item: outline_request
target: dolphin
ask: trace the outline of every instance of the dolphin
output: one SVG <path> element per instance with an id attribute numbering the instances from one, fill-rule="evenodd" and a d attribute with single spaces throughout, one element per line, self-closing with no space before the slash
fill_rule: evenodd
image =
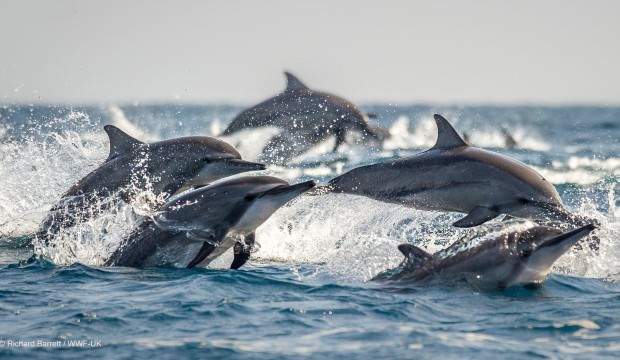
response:
<path id="1" fill-rule="evenodd" d="M 275 211 L 294 198 L 315 186 L 314 180 L 290 185 L 285 181 L 271 176 L 245 176 L 236 178 L 227 179 L 181 194 L 167 202 L 155 216 L 147 219 L 123 241 L 119 247 L 107 260 L 106 265 L 113 266 L 144 267 L 148 266 L 203 267 L 234 246 L 234 259 L 230 267 L 236 269 L 242 266 L 249 258 L 254 242 L 256 228 L 266 221 Z"/>
<path id="2" fill-rule="evenodd" d="M 346 135 L 350 132 L 356 132 L 361 134 L 365 140 L 380 141 L 388 135 L 387 131 L 369 124 L 367 119 L 377 115 L 362 113 L 356 105 L 341 97 L 329 93 L 311 89 L 291 73 L 285 72 L 287 83 L 286 89 L 277 95 L 243 111 L 235 117 L 221 135 L 230 135 L 243 129 L 265 127 L 275 127 L 281 129 L 280 133 L 271 139 L 265 146 L 261 155 L 261 159 L 278 163 L 283 163 L 296 156 L 300 155 L 313 146 L 333 136 L 336 140 L 333 152 L 346 141 Z"/>
<path id="3" fill-rule="evenodd" d="M 434 118 L 438 129 L 438 135 L 436 143 L 430 150 L 405 158 L 356 168 L 333 179 L 320 190 L 324 192 L 344 193 L 364 196 L 381 201 L 403 205 L 408 207 L 426 210 L 461 212 L 468 215 L 452 224 L 457 227 L 473 227 L 484 223 L 502 214 L 506 214 L 521 218 L 549 221 L 564 221 L 578 223 L 578 218 L 565 210 L 560 197 L 554 186 L 541 175 L 523 163 L 503 155 L 468 145 L 457 133 L 445 118 L 436 114 Z"/>
<path id="4" fill-rule="evenodd" d="M 238 151 L 224 141 L 204 136 L 184 137 L 161 141 L 147 144 L 132 137 L 113 125 L 106 125 L 104 129 L 109 137 L 110 146 L 109 155 L 104 163 L 73 185 L 52 208 L 40 226 L 37 237 L 47 244 L 60 229 L 71 226 L 95 216 L 106 208 L 97 205 L 101 200 L 119 192 L 124 201 L 131 203 L 137 190 L 150 190 L 156 195 L 171 195 L 185 187 L 208 183 L 232 175 L 249 171 L 266 169 L 264 165 L 242 160 Z"/>
<path id="5" fill-rule="evenodd" d="M 533 227 L 523 231 L 513 231 L 482 242 L 476 246 L 463 247 L 462 243 L 456 243 L 449 247 L 432 255 L 420 248 L 410 244 L 401 244 L 398 248 L 406 259 L 396 268 L 377 275 L 373 280 L 390 281 L 423 281 L 438 278 L 459 278 L 469 280 L 481 285 L 505 288 L 517 285 L 531 285 L 543 283 L 554 262 L 580 240 L 588 235 L 595 227 L 592 223 L 571 231 L 563 232 L 555 228 L 540 226 Z"/>
<path id="6" fill-rule="evenodd" d="M 502 134 L 504 137 L 504 144 L 505 148 L 512 149 L 516 147 L 517 147 L 518 143 L 517 142 L 507 128 L 503 127 L 502 128 Z"/>

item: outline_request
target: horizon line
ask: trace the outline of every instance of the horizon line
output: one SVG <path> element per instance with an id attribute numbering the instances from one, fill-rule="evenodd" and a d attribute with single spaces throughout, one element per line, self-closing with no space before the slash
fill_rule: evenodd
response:
<path id="1" fill-rule="evenodd" d="M 576 101 L 508 101 L 504 102 L 500 101 L 427 101 L 423 100 L 401 101 L 392 101 L 374 100 L 372 101 L 365 101 L 355 102 L 356 105 L 364 107 L 381 106 L 409 107 L 414 106 L 443 107 L 536 107 L 557 108 L 564 107 L 581 108 L 585 107 L 612 108 L 620 108 L 620 102 Z M 34 106 L 67 107 L 75 106 L 80 107 L 86 107 L 109 106 L 113 105 L 122 106 L 156 106 L 167 105 L 190 106 L 219 106 L 242 107 L 251 107 L 259 102 L 239 102 L 228 100 L 224 101 L 214 100 L 191 100 L 171 99 L 153 99 L 138 101 L 125 100 L 117 101 L 102 101 L 100 102 L 92 101 L 10 101 L 6 102 L 0 101 L 0 107 L 4 108 L 12 106 Z"/>

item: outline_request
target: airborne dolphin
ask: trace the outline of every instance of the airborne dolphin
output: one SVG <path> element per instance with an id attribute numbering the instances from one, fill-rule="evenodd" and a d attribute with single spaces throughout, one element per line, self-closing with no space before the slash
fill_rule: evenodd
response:
<path id="1" fill-rule="evenodd" d="M 516 217 L 540 220 L 576 221 L 577 217 L 566 211 L 554 186 L 534 170 L 522 163 L 504 155 L 470 146 L 461 138 L 445 118 L 440 115 L 434 115 L 438 130 L 437 142 L 431 149 L 413 156 L 391 161 L 356 168 L 331 180 L 325 189 L 333 192 L 360 195 L 378 200 L 424 210 L 452 211 L 468 214 L 464 218 L 454 223 L 455 227 L 471 227 L 479 225 L 496 217 L 501 214 L 508 214 Z"/>
<path id="2" fill-rule="evenodd" d="M 315 186 L 313 181 L 291 185 L 280 179 L 268 176 L 247 176 L 223 180 L 182 194 L 166 203 L 157 215 L 147 220 L 127 237 L 107 261 L 105 265 L 139 267 L 168 265 L 179 267 L 205 266 L 229 249 L 234 246 L 235 254 L 231 268 L 236 269 L 243 265 L 248 259 L 254 242 L 254 231 L 278 209 L 297 196 Z"/>
<path id="3" fill-rule="evenodd" d="M 115 126 L 107 125 L 104 128 L 109 137 L 110 147 L 109 155 L 105 162 L 72 186 L 52 208 L 41 224 L 37 237 L 47 243 L 62 228 L 74 225 L 98 214 L 102 209 L 95 206 L 98 200 L 119 192 L 124 201 L 131 203 L 136 190 L 150 189 L 155 195 L 165 194 L 172 195 L 184 186 L 204 184 L 232 175 L 248 171 L 265 169 L 264 165 L 241 160 L 240 154 L 231 146 L 225 142 L 214 138 L 204 136 L 184 137 L 147 144 L 130 136 Z"/>
<path id="4" fill-rule="evenodd" d="M 373 280 L 396 281 L 421 281 L 436 278 L 461 278 L 472 280 L 481 285 L 490 285 L 502 288 L 518 285 L 540 284 L 545 279 L 555 261 L 581 239 L 587 236 L 595 227 L 591 224 L 564 233 L 554 228 L 540 226 L 521 231 L 510 232 L 489 240 L 481 242 L 478 246 L 471 246 L 463 248 L 461 243 L 456 243 L 446 249 L 431 255 L 418 247 L 408 244 L 402 244 L 398 247 L 405 257 L 400 266 L 377 275 Z"/>
<path id="5" fill-rule="evenodd" d="M 261 155 L 261 159 L 269 160 L 273 162 L 283 163 L 290 159 L 303 153 L 313 146 L 332 136 L 337 139 L 333 151 L 345 142 L 347 133 L 352 132 L 359 132 L 367 140 L 381 140 L 386 136 L 387 131 L 368 124 L 367 119 L 375 114 L 363 114 L 357 106 L 345 99 L 329 93 L 311 89 L 289 72 L 284 72 L 287 79 L 287 87 L 283 92 L 243 111 L 234 118 L 222 135 L 229 135 L 244 129 L 264 127 L 276 127 L 283 130 L 268 142 Z"/>

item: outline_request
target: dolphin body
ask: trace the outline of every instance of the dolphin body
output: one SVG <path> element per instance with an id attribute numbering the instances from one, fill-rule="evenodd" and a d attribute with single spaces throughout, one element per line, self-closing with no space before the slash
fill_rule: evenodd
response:
<path id="1" fill-rule="evenodd" d="M 551 227 L 539 226 L 522 231 L 510 232 L 483 242 L 476 246 L 463 249 L 462 243 L 456 243 L 446 249 L 432 255 L 412 244 L 402 244 L 398 247 L 405 257 L 400 266 L 377 275 L 373 280 L 386 281 L 408 281 L 417 282 L 440 278 L 471 280 L 480 285 L 504 288 L 519 285 L 542 284 L 555 261 L 581 239 L 585 237 L 596 227 L 592 223 L 574 230 L 563 233 L 559 230 Z"/>
<path id="2" fill-rule="evenodd" d="M 285 72 L 287 83 L 286 89 L 277 95 L 243 111 L 234 118 L 222 135 L 229 135 L 244 129 L 266 127 L 276 127 L 283 130 L 265 145 L 261 155 L 261 160 L 277 163 L 284 163 L 292 158 L 300 155 L 315 145 L 335 135 L 336 141 L 333 152 L 346 141 L 346 135 L 350 132 L 359 132 L 365 139 L 380 140 L 387 136 L 387 131 L 369 124 L 366 119 L 377 115 L 362 113 L 357 106 L 345 99 L 329 93 L 311 89 L 289 72 Z"/>
<path id="3" fill-rule="evenodd" d="M 356 168 L 333 179 L 322 190 L 337 193 L 360 195 L 385 202 L 399 204 L 417 209 L 428 210 L 460 212 L 468 215 L 452 224 L 457 227 L 473 227 L 486 222 L 502 214 L 508 214 L 516 217 L 539 220 L 573 221 L 577 218 L 565 210 L 559 195 L 554 186 L 534 170 L 522 163 L 504 155 L 470 146 L 461 138 L 445 118 L 440 115 L 434 115 L 438 130 L 437 142 L 431 149 L 413 156 L 391 161 Z"/>
<path id="4" fill-rule="evenodd" d="M 147 220 L 122 241 L 121 245 L 107 260 L 106 265 L 135 267 L 164 266 L 184 267 L 205 266 L 234 246 L 234 258 L 231 268 L 236 269 L 242 266 L 249 258 L 254 242 L 256 228 L 266 221 L 275 211 L 297 196 L 315 186 L 313 181 L 291 185 L 280 179 L 268 176 L 250 176 L 222 180 L 213 184 L 184 193 L 166 203 L 157 215 Z"/>
<path id="5" fill-rule="evenodd" d="M 72 186 L 52 208 L 40 226 L 37 237 L 47 244 L 60 230 L 98 215 L 106 207 L 95 205 L 103 199 L 118 192 L 124 201 L 131 203 L 136 190 L 150 190 L 156 195 L 165 194 L 172 195 L 183 187 L 208 183 L 232 175 L 248 171 L 265 169 L 264 165 L 241 160 L 240 154 L 231 146 L 225 142 L 214 138 L 204 136 L 182 137 L 148 144 L 135 139 L 113 125 L 106 125 L 104 128 L 109 137 L 110 147 L 109 155 L 103 164 Z"/>

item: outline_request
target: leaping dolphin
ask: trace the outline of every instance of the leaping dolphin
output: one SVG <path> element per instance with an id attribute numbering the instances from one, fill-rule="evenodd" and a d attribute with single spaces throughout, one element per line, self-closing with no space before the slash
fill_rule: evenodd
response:
<path id="1" fill-rule="evenodd" d="M 544 281 L 555 261 L 581 239 L 587 236 L 595 227 L 592 223 L 564 233 L 554 228 L 540 226 L 521 231 L 510 232 L 489 240 L 481 242 L 478 246 L 471 246 L 463 248 L 460 242 L 432 255 L 418 247 L 410 244 L 401 244 L 398 248 L 406 258 L 399 267 L 380 274 L 373 280 L 390 281 L 422 281 L 435 278 L 464 279 L 473 281 L 480 285 L 504 288 L 517 285 L 539 284 Z"/>
<path id="2" fill-rule="evenodd" d="M 164 194 L 171 195 L 185 186 L 204 184 L 232 175 L 244 172 L 265 169 L 264 165 L 242 160 L 238 151 L 225 142 L 214 138 L 203 136 L 184 137 L 147 144 L 132 137 L 113 125 L 106 125 L 104 128 L 109 138 L 110 146 L 109 155 L 105 162 L 72 186 L 52 208 L 40 226 L 37 237 L 46 243 L 63 228 L 71 226 L 99 214 L 102 208 L 95 206 L 98 201 L 118 192 L 124 201 L 131 203 L 136 191 L 149 189 L 156 195 Z"/>
<path id="3" fill-rule="evenodd" d="M 313 181 L 291 185 L 280 179 L 268 176 L 250 176 L 223 180 L 182 194 L 166 203 L 157 215 L 147 220 L 127 237 L 107 261 L 105 265 L 114 266 L 145 267 L 150 266 L 166 266 L 184 267 L 205 266 L 229 249 L 234 246 L 234 258 L 231 268 L 236 269 L 240 267 L 249 259 L 256 228 L 264 222 L 278 209 L 294 198 L 315 186 Z"/>
<path id="4" fill-rule="evenodd" d="M 311 89 L 291 73 L 285 72 L 287 83 L 286 89 L 277 95 L 243 111 L 234 118 L 222 135 L 229 135 L 244 129 L 264 127 L 276 127 L 283 130 L 268 142 L 261 155 L 262 160 L 280 163 L 284 163 L 290 159 L 300 155 L 313 146 L 332 136 L 336 137 L 334 152 L 345 142 L 347 133 L 352 132 L 358 132 L 367 140 L 381 140 L 387 135 L 387 131 L 369 124 L 367 119 L 376 115 L 362 113 L 357 106 L 345 99 L 329 93 Z"/>
<path id="5" fill-rule="evenodd" d="M 364 196 L 385 202 L 399 204 L 417 209 L 460 212 L 468 215 L 452 224 L 457 227 L 473 227 L 486 222 L 502 214 L 507 214 L 520 218 L 540 220 L 568 221 L 578 223 L 577 217 L 566 211 L 554 186 L 538 173 L 526 165 L 507 156 L 468 145 L 457 133 L 445 118 L 436 114 L 434 118 L 438 129 L 437 143 L 429 150 L 406 158 L 356 168 L 331 180 L 323 190 Z"/>

